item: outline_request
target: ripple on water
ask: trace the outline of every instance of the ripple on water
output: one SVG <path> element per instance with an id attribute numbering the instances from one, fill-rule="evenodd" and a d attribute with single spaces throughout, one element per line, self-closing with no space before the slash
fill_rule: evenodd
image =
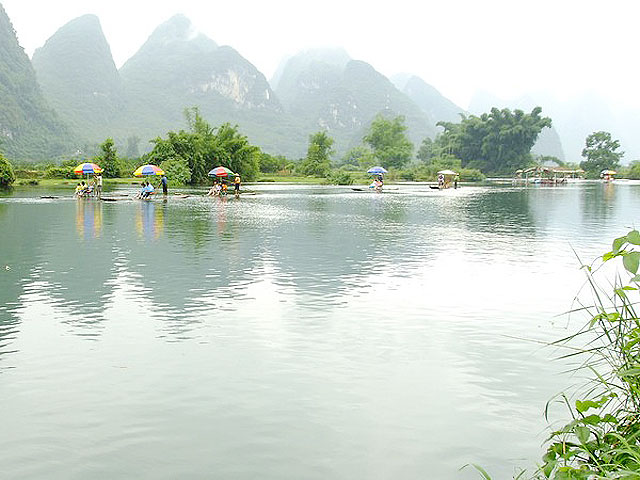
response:
<path id="1" fill-rule="evenodd" d="M 0 264 L 11 267 L 0 279 L 0 388 L 3 400 L 3 472 L 10 478 L 181 478 L 214 471 L 221 477 L 300 478 L 421 477 L 453 478 L 461 465 L 471 462 L 491 466 L 494 476 L 504 476 L 539 457 L 544 402 L 568 383 L 556 373 L 565 367 L 548 361 L 552 354 L 537 345 L 563 335 L 567 324 L 553 316 L 567 310 L 582 281 L 570 247 L 588 259 L 598 254 L 640 213 L 633 192 L 622 189 L 611 195 L 593 185 L 556 190 L 472 187 L 436 193 L 425 185 L 405 186 L 387 194 L 356 193 L 345 187 L 297 187 L 269 185 L 256 187 L 260 194 L 238 200 L 197 197 L 153 203 L 118 202 L 108 205 L 51 200 L 0 199 Z"/>

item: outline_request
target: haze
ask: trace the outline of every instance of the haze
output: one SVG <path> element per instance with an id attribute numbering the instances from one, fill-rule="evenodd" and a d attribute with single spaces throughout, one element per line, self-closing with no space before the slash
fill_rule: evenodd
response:
<path id="1" fill-rule="evenodd" d="M 232 45 L 269 78 L 284 57 L 305 48 L 323 46 L 343 46 L 352 57 L 366 61 L 387 76 L 402 72 L 417 74 L 465 109 L 475 92 L 481 89 L 501 98 L 513 98 L 532 92 L 543 92 L 562 101 L 585 93 L 596 94 L 612 105 L 640 106 L 635 84 L 639 69 L 635 56 L 636 39 L 635 30 L 640 6 L 632 1 L 613 1 L 605 4 L 593 1 L 541 1 L 531 2 L 462 0 L 442 2 L 418 2 L 406 0 L 391 2 L 344 1 L 330 0 L 315 4 L 290 0 L 221 2 L 181 1 L 68 0 L 63 2 L 4 0 L 3 4 L 12 21 L 20 42 L 30 56 L 58 29 L 68 21 L 83 14 L 92 13 L 99 17 L 117 65 L 121 66 L 143 43 L 155 27 L 177 13 L 182 13 L 191 19 L 198 29 L 218 43 Z"/>

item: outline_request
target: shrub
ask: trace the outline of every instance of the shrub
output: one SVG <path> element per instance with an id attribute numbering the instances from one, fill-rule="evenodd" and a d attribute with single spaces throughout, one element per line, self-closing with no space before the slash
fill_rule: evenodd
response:
<path id="1" fill-rule="evenodd" d="M 16 178 L 25 179 L 34 179 L 43 177 L 43 172 L 39 170 L 24 168 L 14 168 L 14 171 Z"/>
<path id="2" fill-rule="evenodd" d="M 329 183 L 336 185 L 352 185 L 354 181 L 352 175 L 348 172 L 341 170 L 336 170 L 331 173 L 329 177 Z"/>
<path id="3" fill-rule="evenodd" d="M 191 179 L 191 172 L 187 163 L 184 159 L 171 158 L 173 159 L 166 160 L 159 165 L 165 172 L 168 180 L 175 185 L 183 185 L 189 183 Z"/>
<path id="4" fill-rule="evenodd" d="M 15 174 L 11 163 L 7 160 L 0 153 L 0 187 L 6 188 L 11 186 L 15 180 Z"/>
<path id="5" fill-rule="evenodd" d="M 47 167 L 44 173 L 45 178 L 64 178 L 68 179 L 77 178 L 77 176 L 69 168 L 53 166 L 49 166 L 51 167 Z"/>

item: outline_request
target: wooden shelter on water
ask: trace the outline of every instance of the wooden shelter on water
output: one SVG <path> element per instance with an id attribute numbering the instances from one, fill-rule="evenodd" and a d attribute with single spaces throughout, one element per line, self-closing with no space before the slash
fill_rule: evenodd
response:
<path id="1" fill-rule="evenodd" d="M 560 167 L 536 166 L 525 169 L 517 170 L 515 173 L 513 180 L 514 183 L 530 183 L 537 184 L 554 185 L 567 183 L 568 179 L 583 178 L 585 172 L 581 169 L 572 169 Z"/>

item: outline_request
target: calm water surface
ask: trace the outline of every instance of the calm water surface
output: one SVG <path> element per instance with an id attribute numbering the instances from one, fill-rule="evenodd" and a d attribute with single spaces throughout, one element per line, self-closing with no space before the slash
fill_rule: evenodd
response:
<path id="1" fill-rule="evenodd" d="M 259 195 L 224 200 L 193 196 L 152 202 L 73 200 L 66 191 L 20 190 L 0 198 L 0 462 L 4 479 L 196 479 L 200 478 L 267 479 L 419 479 L 478 478 L 472 471 L 457 471 L 465 463 L 479 463 L 500 479 L 537 461 L 545 435 L 544 402 L 573 382 L 551 352 L 534 342 L 554 340 L 567 333 L 567 319 L 557 315 L 568 310 L 583 281 L 574 252 L 587 261 L 604 252 L 614 237 L 624 234 L 640 217 L 640 184 L 577 183 L 559 188 L 469 187 L 438 193 L 416 184 L 381 196 L 337 187 L 261 186 Z M 40 199 L 48 193 L 61 198 Z"/>

